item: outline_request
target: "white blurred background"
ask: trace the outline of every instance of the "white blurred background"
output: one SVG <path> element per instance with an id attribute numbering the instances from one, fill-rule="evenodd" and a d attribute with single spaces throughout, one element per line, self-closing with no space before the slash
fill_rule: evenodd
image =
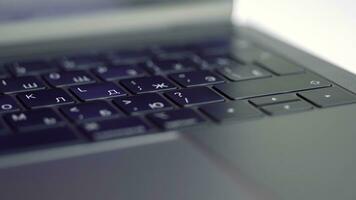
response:
<path id="1" fill-rule="evenodd" d="M 240 23 L 245 23 L 250 24 L 281 38 L 286 41 L 328 61 L 344 68 L 356 74 L 356 0 L 287 0 L 238 0 L 234 10 L 234 19 Z"/>

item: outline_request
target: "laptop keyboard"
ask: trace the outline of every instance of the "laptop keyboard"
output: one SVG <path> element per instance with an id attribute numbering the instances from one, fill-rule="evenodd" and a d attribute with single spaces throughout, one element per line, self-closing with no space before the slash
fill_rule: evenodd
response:
<path id="1" fill-rule="evenodd" d="M 0 78 L 0 112 L 1 116 L 0 127 L 0 152 L 3 153 L 82 142 L 89 142 L 149 134 L 201 124 L 243 120 L 305 111 L 327 107 L 342 105 L 356 102 L 356 96 L 350 92 L 290 61 L 273 53 L 259 48 L 245 41 L 237 41 L 232 49 L 230 42 L 221 40 L 174 46 L 156 46 L 142 50 L 136 50 L 100 52 L 86 55 L 72 55 L 43 59 L 16 61 L 3 64 Z"/>

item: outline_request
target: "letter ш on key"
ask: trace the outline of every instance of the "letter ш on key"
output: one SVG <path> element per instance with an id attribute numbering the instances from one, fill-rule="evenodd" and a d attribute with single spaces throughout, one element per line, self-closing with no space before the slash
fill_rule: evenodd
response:
<path id="1" fill-rule="evenodd" d="M 39 86 L 35 83 L 26 83 L 28 84 L 24 84 L 22 85 L 24 89 L 29 89 L 36 88 Z"/>

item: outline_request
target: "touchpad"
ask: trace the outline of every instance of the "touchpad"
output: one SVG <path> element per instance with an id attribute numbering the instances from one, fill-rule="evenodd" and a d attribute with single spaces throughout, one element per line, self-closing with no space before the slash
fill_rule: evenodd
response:
<path id="1" fill-rule="evenodd" d="M 0 177 L 1 199 L 32 200 L 44 199 L 53 200 L 134 200 L 212 200 L 222 199 L 226 200 L 239 199 L 250 199 L 249 192 L 243 189 L 201 152 L 189 142 L 178 137 L 170 141 L 101 153 L 33 164 L 0 170 Z"/>
<path id="2" fill-rule="evenodd" d="M 276 117 L 267 117 L 259 120 L 237 123 L 224 126 L 214 126 L 207 129 L 195 129 L 186 134 L 190 139 L 199 144 L 228 165 L 233 173 L 246 177 L 256 184 L 271 191 L 279 199 L 298 200 L 302 199 L 325 200 L 338 200 L 356 199 L 355 187 L 356 183 L 356 144 L 355 105 L 351 105 Z"/>

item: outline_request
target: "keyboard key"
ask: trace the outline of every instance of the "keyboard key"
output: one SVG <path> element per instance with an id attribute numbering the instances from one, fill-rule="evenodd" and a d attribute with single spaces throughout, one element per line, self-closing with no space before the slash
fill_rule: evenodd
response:
<path id="1" fill-rule="evenodd" d="M 10 72 L 16 76 L 20 76 L 37 75 L 41 73 L 46 73 L 51 72 L 57 70 L 57 68 L 53 65 L 46 61 L 36 60 L 38 61 L 30 61 L 20 62 L 10 63 L 6 65 Z"/>
<path id="2" fill-rule="evenodd" d="M 0 81 L 0 92 L 3 93 L 7 94 L 11 93 L 28 91 L 35 90 L 44 89 L 46 88 L 42 81 L 41 81 L 34 77 L 30 76 L 25 76 L 27 77 L 8 78 L 2 79 Z"/>
<path id="3" fill-rule="evenodd" d="M 300 92 L 299 95 L 312 102 L 316 105 L 320 107 L 327 107 L 340 105 L 354 103 L 356 102 L 356 96 L 340 88 L 336 87 L 329 87 L 331 88 L 326 88 L 322 89 Z"/>
<path id="4" fill-rule="evenodd" d="M 141 95 L 128 97 L 118 98 L 114 99 L 114 103 L 119 106 L 122 110 L 129 114 L 139 113 L 151 111 L 156 111 L 168 109 L 172 109 L 173 108 L 171 104 L 166 100 L 158 94 L 154 93 L 146 93 L 148 94 L 143 94 Z"/>
<path id="5" fill-rule="evenodd" d="M 49 147 L 53 145 L 67 144 L 71 143 L 75 143 L 80 141 L 78 137 L 69 128 L 63 127 L 58 127 L 60 128 L 55 128 L 39 130 L 24 133 L 16 134 L 11 134 L 4 136 L 0 136 L 0 152 L 5 153 L 3 152 L 18 151 L 27 150 L 40 147 Z"/>
<path id="6" fill-rule="evenodd" d="M 237 59 L 239 61 L 246 64 L 250 64 L 259 59 L 259 57 L 263 54 L 268 52 L 266 52 L 258 48 L 251 45 L 245 45 L 241 44 L 243 45 L 237 45 L 235 50 L 234 48 L 234 53 L 233 57 Z"/>
<path id="7" fill-rule="evenodd" d="M 60 109 L 70 120 L 80 122 L 78 121 L 86 120 L 103 119 L 121 116 L 122 114 L 120 113 L 109 104 L 107 102 L 101 101 L 93 101 L 91 102 L 87 102 L 75 105 L 71 105 L 63 106 Z"/>
<path id="8" fill-rule="evenodd" d="M 289 113 L 305 111 L 313 109 L 313 106 L 303 101 L 296 101 L 294 102 L 289 102 L 280 104 L 276 104 L 262 107 L 263 110 L 272 115 L 286 114 Z"/>
<path id="9" fill-rule="evenodd" d="M 203 112 L 216 121 L 220 122 L 232 119 L 238 119 L 238 120 L 251 118 L 263 116 L 263 113 L 256 109 L 252 106 L 245 102 L 223 102 L 225 103 L 220 103 L 207 105 L 203 106 L 200 108 Z"/>
<path id="10" fill-rule="evenodd" d="M 170 77 L 172 79 L 179 84 L 185 87 L 200 86 L 215 84 L 224 83 L 224 80 L 211 72 L 202 70 L 202 71 L 185 72 L 181 73 L 171 74 Z"/>
<path id="11" fill-rule="evenodd" d="M 161 76 L 152 76 L 150 77 L 146 77 L 130 79 L 122 80 L 121 83 L 129 90 L 133 93 L 137 94 L 142 93 L 152 92 L 169 90 L 177 88 L 171 82 Z"/>
<path id="12" fill-rule="evenodd" d="M 113 66 L 109 67 L 105 66 L 101 66 L 93 70 L 93 71 L 97 76 L 103 80 L 109 81 L 122 79 L 129 78 L 139 77 L 143 76 L 147 74 L 145 70 L 141 67 L 137 65 L 121 65 L 123 66 L 116 65 L 118 66 Z"/>
<path id="13" fill-rule="evenodd" d="M 157 57 L 162 58 L 186 58 L 192 56 L 194 49 L 191 48 L 194 48 L 190 45 L 182 45 L 180 44 L 178 45 L 164 46 L 154 47 L 153 50 Z"/>
<path id="14" fill-rule="evenodd" d="M 205 121 L 202 117 L 192 110 L 190 109 L 182 109 L 178 110 L 174 110 L 150 114 L 146 117 L 150 120 L 155 124 L 160 127 L 166 129 L 172 129 L 190 126 L 205 122 Z"/>
<path id="15" fill-rule="evenodd" d="M 44 90 L 29 92 L 18 94 L 18 97 L 26 107 L 31 108 L 35 108 L 51 106 L 67 104 L 74 103 L 74 101 L 72 97 L 67 94 L 64 90 L 60 89 L 51 89 L 47 90 Z"/>
<path id="16" fill-rule="evenodd" d="M 219 56 L 225 56 L 230 57 L 231 53 L 234 49 L 233 47 L 234 47 L 233 41 L 226 40 L 224 41 L 209 43 L 202 44 L 196 45 L 195 49 L 196 48 L 199 49 L 198 52 L 199 55 L 203 57 L 206 56 L 212 55 Z"/>
<path id="17" fill-rule="evenodd" d="M 127 51 L 122 51 L 110 52 L 106 54 L 105 55 L 112 64 L 117 65 L 126 64 L 130 64 L 144 62 L 148 60 L 152 57 L 152 53 L 150 51 L 146 50 L 129 50 Z"/>
<path id="18" fill-rule="evenodd" d="M 147 62 L 147 70 L 154 74 L 171 73 L 175 72 L 188 71 L 196 69 L 199 67 L 197 63 L 195 63 L 192 59 L 188 58 L 184 58 L 182 59 L 167 59 L 151 61 Z"/>
<path id="19" fill-rule="evenodd" d="M 294 94 L 280 94 L 282 95 L 277 95 L 262 97 L 252 99 L 248 100 L 255 105 L 258 106 L 263 106 L 267 105 L 276 104 L 287 102 L 296 101 L 301 100 Z"/>
<path id="20" fill-rule="evenodd" d="M 4 66 L 6 65 L 1 65 L 0 63 L 0 78 L 6 78 L 10 76 L 9 72 L 8 72 L 6 67 Z"/>
<path id="21" fill-rule="evenodd" d="M 272 76 L 271 75 L 271 73 L 257 66 L 239 65 L 240 66 L 230 67 L 225 67 L 217 69 L 218 72 L 227 78 L 233 81 L 241 81 L 245 80 L 263 78 Z"/>
<path id="22" fill-rule="evenodd" d="M 36 129 L 42 129 L 50 127 L 63 125 L 64 123 L 63 119 L 56 113 L 52 110 L 48 108 L 42 108 L 44 109 L 39 109 L 21 112 L 10 113 L 4 115 L 4 119 L 9 123 L 11 127 L 18 131 L 28 131 Z"/>
<path id="23" fill-rule="evenodd" d="M 240 39 L 234 40 L 234 46 L 238 49 L 244 49 L 252 47 L 254 45 L 249 41 L 244 39 L 238 38 Z"/>
<path id="24" fill-rule="evenodd" d="M 232 56 L 241 62 L 247 64 L 252 63 L 256 60 L 258 60 L 261 55 L 268 52 L 266 52 L 266 51 L 257 47 L 253 44 L 250 42 L 246 40 L 241 40 L 241 39 L 237 41 L 236 40 L 234 47 L 233 46 L 234 51 L 234 55 Z"/>
<path id="25" fill-rule="evenodd" d="M 216 59 L 214 58 L 225 59 L 232 61 L 234 60 L 231 56 L 231 49 L 229 48 L 220 48 L 216 49 L 212 48 L 214 49 L 204 49 L 199 52 L 198 53 L 199 56 L 207 61 L 213 61 Z"/>
<path id="26" fill-rule="evenodd" d="M 233 99 L 242 99 L 263 96 L 271 95 L 290 92 L 327 87 L 331 86 L 331 83 L 315 75 L 309 74 L 300 74 L 296 75 L 284 76 L 279 77 L 275 77 L 263 79 L 258 79 L 246 81 L 225 84 L 221 84 L 213 87 L 227 96 Z"/>
<path id="27" fill-rule="evenodd" d="M 106 83 L 98 83 L 71 87 L 70 90 L 72 92 L 79 98 L 84 101 L 94 100 L 97 99 L 110 98 L 122 96 L 124 96 L 128 94 L 122 89 L 118 86 L 113 83 L 109 82 L 104 82 Z"/>
<path id="28" fill-rule="evenodd" d="M 209 103 L 224 101 L 224 98 L 222 97 L 218 94 L 210 89 L 206 87 L 193 87 L 195 88 L 190 88 L 178 90 L 173 91 L 165 93 L 166 96 L 176 103 L 181 106 L 190 106 Z"/>
<path id="29" fill-rule="evenodd" d="M 299 73 L 303 73 L 304 71 L 304 69 L 296 64 L 292 62 L 286 60 L 280 57 L 273 55 L 269 53 L 263 53 L 256 62 L 257 64 L 270 70 L 279 75 L 283 75 Z"/>
<path id="30" fill-rule="evenodd" d="M 101 66 L 106 65 L 106 63 L 104 59 L 100 58 L 100 56 L 94 55 L 88 54 L 90 55 L 82 55 L 67 57 L 62 58 L 58 60 L 58 63 L 61 68 L 68 71 L 75 70 L 83 70 Z"/>
<path id="31" fill-rule="evenodd" d="M 16 101 L 15 101 L 12 97 L 8 96 L 3 95 L 5 96 L 0 96 L 0 113 L 9 112 L 17 111 L 21 109 L 20 108 Z"/>
<path id="32" fill-rule="evenodd" d="M 51 85 L 55 87 L 67 86 L 85 84 L 92 83 L 96 82 L 94 78 L 93 78 L 87 73 L 83 71 L 72 71 L 68 72 L 55 72 L 44 75 L 44 79 Z"/>
<path id="33" fill-rule="evenodd" d="M 141 119 L 137 117 L 128 117 L 126 118 L 112 119 L 99 121 L 95 122 L 87 122 L 80 125 L 80 127 L 91 139 L 96 140 L 102 140 L 116 138 L 121 138 L 133 136 L 140 135 L 147 133 L 151 128 Z"/>
<path id="34" fill-rule="evenodd" d="M 207 54 L 211 54 L 212 52 L 223 51 L 221 50 L 226 51 L 226 50 L 228 51 L 231 49 L 232 45 L 232 41 L 224 39 L 220 39 L 222 40 L 216 40 L 204 42 L 202 42 L 198 44 L 193 45 L 195 49 L 196 49 L 201 53 Z"/>
<path id="35" fill-rule="evenodd" d="M 214 49 L 214 48 L 212 49 L 204 49 L 199 52 L 198 55 L 200 55 L 201 58 L 211 58 L 218 57 L 232 59 L 231 49 L 229 48 L 221 48 Z"/>
<path id="36" fill-rule="evenodd" d="M 221 67 L 235 67 L 240 65 L 238 62 L 233 59 L 228 55 L 208 55 L 210 56 L 205 56 L 200 59 L 202 59 L 201 68 L 204 69 L 213 69 Z"/>
<path id="37" fill-rule="evenodd" d="M 1 119 L 0 122 L 0 141 L 2 137 L 7 135 L 12 134 L 9 130 L 5 125 L 3 121 Z M 1 149 L 1 144 L 0 147 Z"/>

